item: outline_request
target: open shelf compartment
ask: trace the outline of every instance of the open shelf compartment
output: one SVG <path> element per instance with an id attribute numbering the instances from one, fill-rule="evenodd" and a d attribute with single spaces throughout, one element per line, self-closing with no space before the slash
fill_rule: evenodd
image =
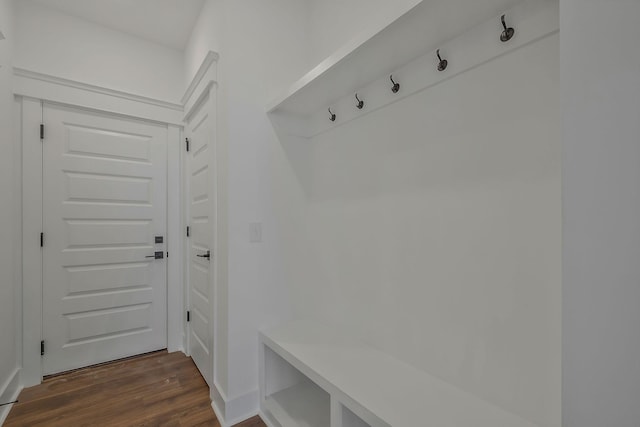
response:
<path id="1" fill-rule="evenodd" d="M 280 427 L 330 427 L 330 398 L 329 394 L 290 364 L 284 359 L 265 345 L 264 350 L 265 376 L 264 397 L 263 404 L 268 416 L 273 424 Z"/>
<path id="2" fill-rule="evenodd" d="M 341 415 L 340 413 L 341 421 L 341 427 L 373 427 L 363 420 L 357 415 L 345 406 L 341 405 Z"/>

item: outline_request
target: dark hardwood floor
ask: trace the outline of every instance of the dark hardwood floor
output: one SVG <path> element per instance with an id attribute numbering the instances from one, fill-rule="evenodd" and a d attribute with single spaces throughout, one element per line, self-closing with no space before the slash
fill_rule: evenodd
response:
<path id="1" fill-rule="evenodd" d="M 202 426 L 221 427 L 210 405 L 208 387 L 190 358 L 181 353 L 170 353 L 162 351 L 79 370 L 48 378 L 40 385 L 23 390 L 5 422 L 5 427 L 26 426 L 66 427 L 87 426 L 119 426 L 123 427 L 144 426 Z M 256 417 L 235 427 L 267 427 L 260 418 Z"/>

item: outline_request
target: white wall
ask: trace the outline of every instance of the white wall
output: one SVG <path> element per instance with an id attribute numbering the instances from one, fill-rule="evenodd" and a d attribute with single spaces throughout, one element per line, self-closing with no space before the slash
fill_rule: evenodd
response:
<path id="1" fill-rule="evenodd" d="M 282 211 L 289 206 L 274 206 L 282 186 L 271 177 L 273 164 L 280 161 L 282 154 L 270 122 L 265 113 L 265 105 L 274 95 L 277 88 L 295 79 L 307 69 L 305 30 L 306 22 L 302 19 L 306 13 L 305 3 L 294 0 L 276 0 L 268 2 L 253 0 L 249 1 L 233 1 L 228 4 L 228 31 L 226 35 L 224 79 L 227 89 L 228 114 L 229 182 L 229 336 L 230 349 L 229 372 L 229 392 L 230 396 L 241 395 L 257 389 L 258 381 L 257 344 L 257 329 L 262 326 L 278 323 L 287 317 L 290 309 L 286 296 L 283 269 L 287 262 L 279 248 L 281 236 L 275 233 L 274 227 Z M 249 226 L 250 222 L 262 222 L 264 243 L 260 244 L 249 244 Z"/>
<path id="2" fill-rule="evenodd" d="M 420 0 L 310 0 L 310 7 L 309 14 L 310 23 L 309 27 L 311 38 L 312 59 L 315 64 L 320 62 L 357 35 L 371 27 L 380 26 L 391 22 L 420 2 Z"/>
<path id="3" fill-rule="evenodd" d="M 263 109 L 281 87 L 287 86 L 348 39 L 377 20 L 390 21 L 415 3 L 409 0 L 401 6 L 381 3 L 373 7 L 352 1 L 346 15 L 362 18 L 355 26 L 315 2 L 274 1 L 270 2 L 210 0 L 185 52 L 186 76 L 192 76 L 209 49 L 219 51 L 219 148 L 225 156 L 223 179 L 228 182 L 228 280 L 219 281 L 218 305 L 224 309 L 222 339 L 216 352 L 217 382 L 229 400 L 251 396 L 257 387 L 257 329 L 282 322 L 292 315 L 316 317 L 347 328 L 382 349 L 546 427 L 560 426 L 560 178 L 558 82 L 558 37 L 551 37 L 307 143 L 276 137 Z M 263 244 L 249 244 L 250 222 L 263 222 Z M 326 27 L 336 30 L 326 38 Z"/>
<path id="4" fill-rule="evenodd" d="M 561 257 L 560 136 L 558 38 L 557 34 L 516 51 L 416 95 L 372 113 L 313 139 L 307 146 L 308 157 L 298 176 L 307 196 L 307 232 L 312 241 L 305 255 L 318 262 L 318 269 L 290 285 L 297 317 L 311 317 L 346 329 L 384 351 L 544 427 L 560 427 L 560 335 Z"/>
<path id="5" fill-rule="evenodd" d="M 189 85 L 209 51 L 213 51 L 219 53 L 222 47 L 222 43 L 223 29 L 225 25 L 224 17 L 225 15 L 224 0 L 211 0 L 205 2 L 201 12 L 184 51 L 184 64 L 185 88 Z"/>
<path id="6" fill-rule="evenodd" d="M 186 49 L 185 66 L 189 76 L 194 74 L 208 50 L 219 51 L 218 74 L 219 83 L 218 102 L 218 155 L 226 157 L 218 166 L 227 194 L 222 194 L 222 204 L 227 204 L 228 230 L 228 279 L 218 276 L 218 348 L 216 352 L 216 381 L 229 401 L 243 401 L 248 415 L 257 409 L 258 387 L 257 330 L 262 327 L 279 323 L 291 316 L 285 285 L 286 257 L 280 247 L 282 236 L 275 230 L 283 219 L 296 217 L 295 206 L 279 202 L 285 197 L 291 203 L 290 187 L 295 185 L 293 174 L 265 112 L 265 106 L 279 88 L 293 81 L 309 69 L 308 53 L 309 39 L 305 37 L 308 18 L 307 4 L 298 0 L 275 0 L 267 2 L 256 0 L 209 0 Z M 263 243 L 249 243 L 249 226 L 250 222 L 261 222 L 263 226 Z"/>
<path id="7" fill-rule="evenodd" d="M 640 423 L 640 239 L 640 53 L 636 45 L 640 37 L 640 2 L 631 0 L 561 0 L 561 73 L 564 159 L 563 164 L 563 214 L 563 414 L 565 427 L 638 427 Z"/>
<path id="8" fill-rule="evenodd" d="M 73 17 L 35 3 L 30 0 L 21 0 L 16 2 L 16 49 L 15 66 L 47 74 L 167 101 L 178 102 L 184 93 L 184 68 L 182 52 Z"/>
<path id="9" fill-rule="evenodd" d="M 15 281 L 14 260 L 14 205 L 20 201 L 14 196 L 13 179 L 13 100 L 11 88 L 11 75 L 12 49 L 14 37 L 12 18 L 12 0 L 0 0 L 0 29 L 7 39 L 0 41 L 0 142 L 2 154 L 0 158 L 0 200 L 4 201 L 0 205 L 0 378 L 0 397 L 3 392 L 3 386 L 16 368 L 16 346 L 14 298 Z"/>
<path id="10" fill-rule="evenodd" d="M 301 233 L 284 229 L 290 291 L 297 317 L 311 317 L 344 328 L 386 352 L 544 427 L 561 426 L 561 207 L 559 73 L 558 35 L 538 42 L 314 139 L 311 144 L 282 143 L 304 193 L 306 230 Z M 313 60 L 321 60 L 363 29 L 367 21 L 391 20 L 415 2 L 367 6 L 355 1 L 312 1 L 311 17 Z"/>

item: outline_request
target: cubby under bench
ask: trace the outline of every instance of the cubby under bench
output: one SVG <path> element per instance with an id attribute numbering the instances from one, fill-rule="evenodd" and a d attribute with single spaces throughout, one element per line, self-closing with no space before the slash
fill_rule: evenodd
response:
<path id="1" fill-rule="evenodd" d="M 350 337 L 338 330 L 311 321 L 299 320 L 260 333 L 260 389 L 262 418 L 271 427 L 508 427 L 537 427 L 536 425 L 406 364 Z"/>

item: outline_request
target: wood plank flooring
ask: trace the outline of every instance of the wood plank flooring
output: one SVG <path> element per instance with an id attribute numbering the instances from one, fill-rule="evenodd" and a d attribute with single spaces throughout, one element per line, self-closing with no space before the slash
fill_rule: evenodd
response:
<path id="1" fill-rule="evenodd" d="M 138 426 L 165 426 L 169 427 L 200 426 L 220 427 L 210 404 L 208 387 L 191 359 L 183 354 L 162 351 L 71 372 L 45 379 L 43 384 L 23 390 L 5 422 L 5 427 L 28 426 L 66 427 L 87 426 L 131 427 Z M 235 427 L 267 427 L 260 418 L 256 417 Z"/>

